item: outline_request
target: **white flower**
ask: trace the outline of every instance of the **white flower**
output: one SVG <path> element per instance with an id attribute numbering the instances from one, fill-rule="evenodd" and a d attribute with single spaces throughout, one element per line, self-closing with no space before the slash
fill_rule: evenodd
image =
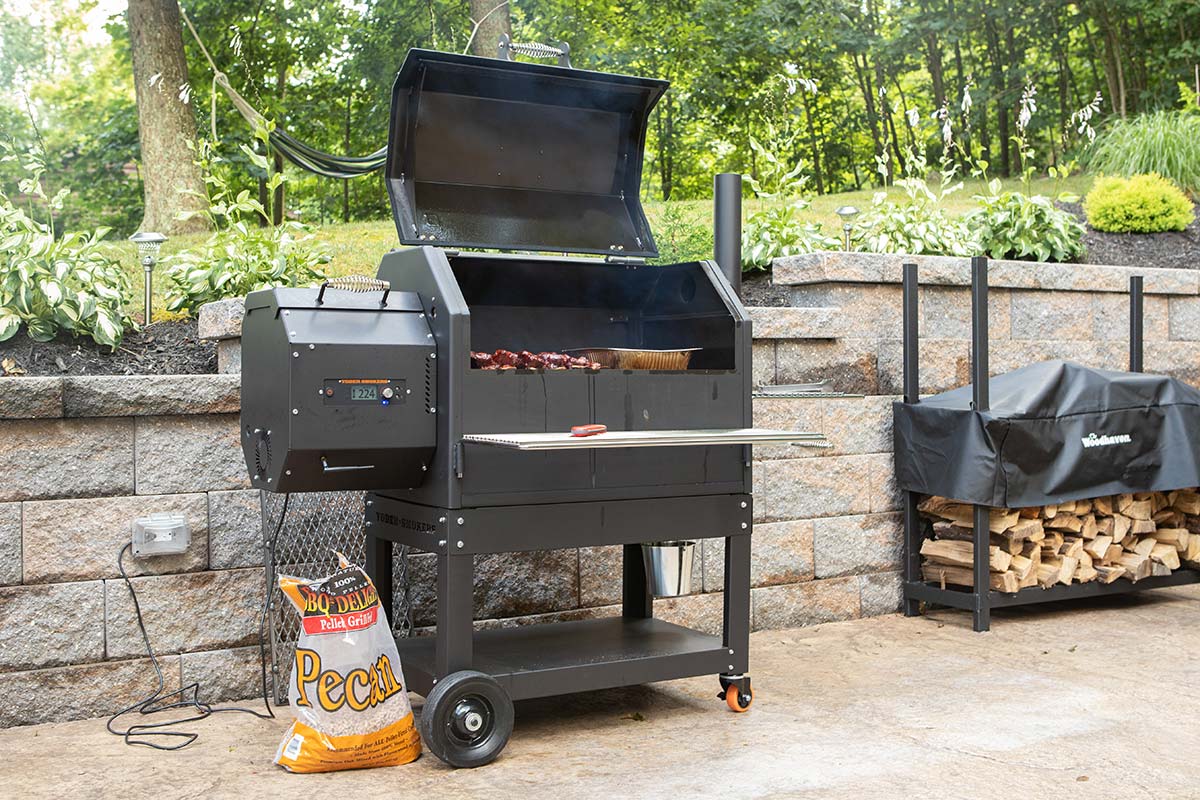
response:
<path id="1" fill-rule="evenodd" d="M 950 145 L 953 141 L 952 136 L 952 131 L 951 116 L 948 108 L 948 104 L 944 103 L 932 116 L 936 120 L 940 121 L 942 137 L 946 145 Z"/>
<path id="2" fill-rule="evenodd" d="M 1021 98 L 1019 115 L 1017 124 L 1019 131 L 1024 132 L 1037 109 L 1036 100 L 1036 86 L 1032 83 L 1027 83 Z"/>
<path id="3" fill-rule="evenodd" d="M 799 73 L 797 65 L 791 62 L 786 62 L 782 65 L 785 74 L 794 77 L 798 77 Z"/>
<path id="4" fill-rule="evenodd" d="M 149 86 L 153 88 L 158 85 L 162 78 L 162 73 L 158 72 L 151 76 L 148 80 Z"/>
<path id="5" fill-rule="evenodd" d="M 1087 137 L 1089 143 L 1094 142 L 1096 134 L 1090 123 L 1090 119 L 1099 111 L 1103 98 L 1101 92 L 1098 91 L 1092 101 L 1080 109 L 1072 113 L 1069 124 L 1076 127 L 1076 132 Z"/>
<path id="6" fill-rule="evenodd" d="M 185 105 L 189 103 L 192 90 L 189 83 L 185 83 L 180 86 L 178 97 Z"/>
<path id="7" fill-rule="evenodd" d="M 920 120 L 920 113 L 916 108 L 911 108 L 906 113 L 910 127 L 914 127 L 918 125 Z"/>
<path id="8" fill-rule="evenodd" d="M 964 87 L 961 102 L 961 111 L 965 114 L 971 110 L 973 103 L 972 97 L 970 93 L 972 83 L 969 79 L 967 83 Z"/>

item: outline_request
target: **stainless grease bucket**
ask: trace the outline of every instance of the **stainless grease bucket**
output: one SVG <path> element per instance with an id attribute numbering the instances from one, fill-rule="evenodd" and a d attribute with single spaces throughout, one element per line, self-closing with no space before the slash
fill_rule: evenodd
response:
<path id="1" fill-rule="evenodd" d="M 658 542 L 644 543 L 642 548 L 648 583 L 651 593 L 656 597 L 672 597 L 690 594 L 693 563 L 696 541 L 675 540 Z"/>

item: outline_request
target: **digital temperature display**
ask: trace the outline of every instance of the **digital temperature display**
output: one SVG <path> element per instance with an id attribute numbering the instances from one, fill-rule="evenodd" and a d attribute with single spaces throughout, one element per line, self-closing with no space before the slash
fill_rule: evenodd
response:
<path id="1" fill-rule="evenodd" d="M 318 390 L 325 405 L 359 406 L 359 410 L 371 403 L 381 408 L 393 405 L 403 405 L 409 392 L 404 378 L 359 378 L 326 378 Z"/>

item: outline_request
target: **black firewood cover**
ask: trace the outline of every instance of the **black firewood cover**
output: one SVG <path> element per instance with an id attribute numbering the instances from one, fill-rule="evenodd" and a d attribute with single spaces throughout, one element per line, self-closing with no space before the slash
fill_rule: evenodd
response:
<path id="1" fill-rule="evenodd" d="M 997 507 L 1024 507 L 1127 492 L 1164 491 L 1200 485 L 1200 391 L 1174 379 L 1158 375 L 1097 370 L 1059 359 L 1033 365 L 990 379 L 991 409 L 976 413 L 969 386 L 924 399 L 918 404 L 894 403 L 894 436 L 898 485 L 905 490 Z"/>

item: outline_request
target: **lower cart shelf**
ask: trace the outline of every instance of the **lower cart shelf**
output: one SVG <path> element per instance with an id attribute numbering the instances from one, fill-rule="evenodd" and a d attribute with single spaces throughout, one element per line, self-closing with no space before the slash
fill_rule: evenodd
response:
<path id="1" fill-rule="evenodd" d="M 1029 587 L 1016 593 L 1009 593 L 992 591 L 988 593 L 988 605 L 992 608 L 1009 607 L 1090 597 L 1119 594 L 1200 583 L 1200 570 L 1183 568 L 1169 575 L 1146 578 L 1133 582 L 1120 578 L 1109 584 L 1094 582 L 1066 585 L 1057 585 L 1048 589 Z M 943 589 L 938 586 L 921 582 L 910 582 L 905 585 L 906 595 L 909 599 L 969 610 L 975 608 L 975 596 L 970 587 L 950 587 Z"/>
<path id="2" fill-rule="evenodd" d="M 493 676 L 515 700 L 727 672 L 731 663 L 728 650 L 719 638 L 654 618 L 608 618 L 525 626 L 476 632 L 473 637 L 473 659 L 470 668 Z M 427 695 L 437 676 L 434 637 L 398 638 L 397 643 L 402 665 L 412 690 Z"/>

